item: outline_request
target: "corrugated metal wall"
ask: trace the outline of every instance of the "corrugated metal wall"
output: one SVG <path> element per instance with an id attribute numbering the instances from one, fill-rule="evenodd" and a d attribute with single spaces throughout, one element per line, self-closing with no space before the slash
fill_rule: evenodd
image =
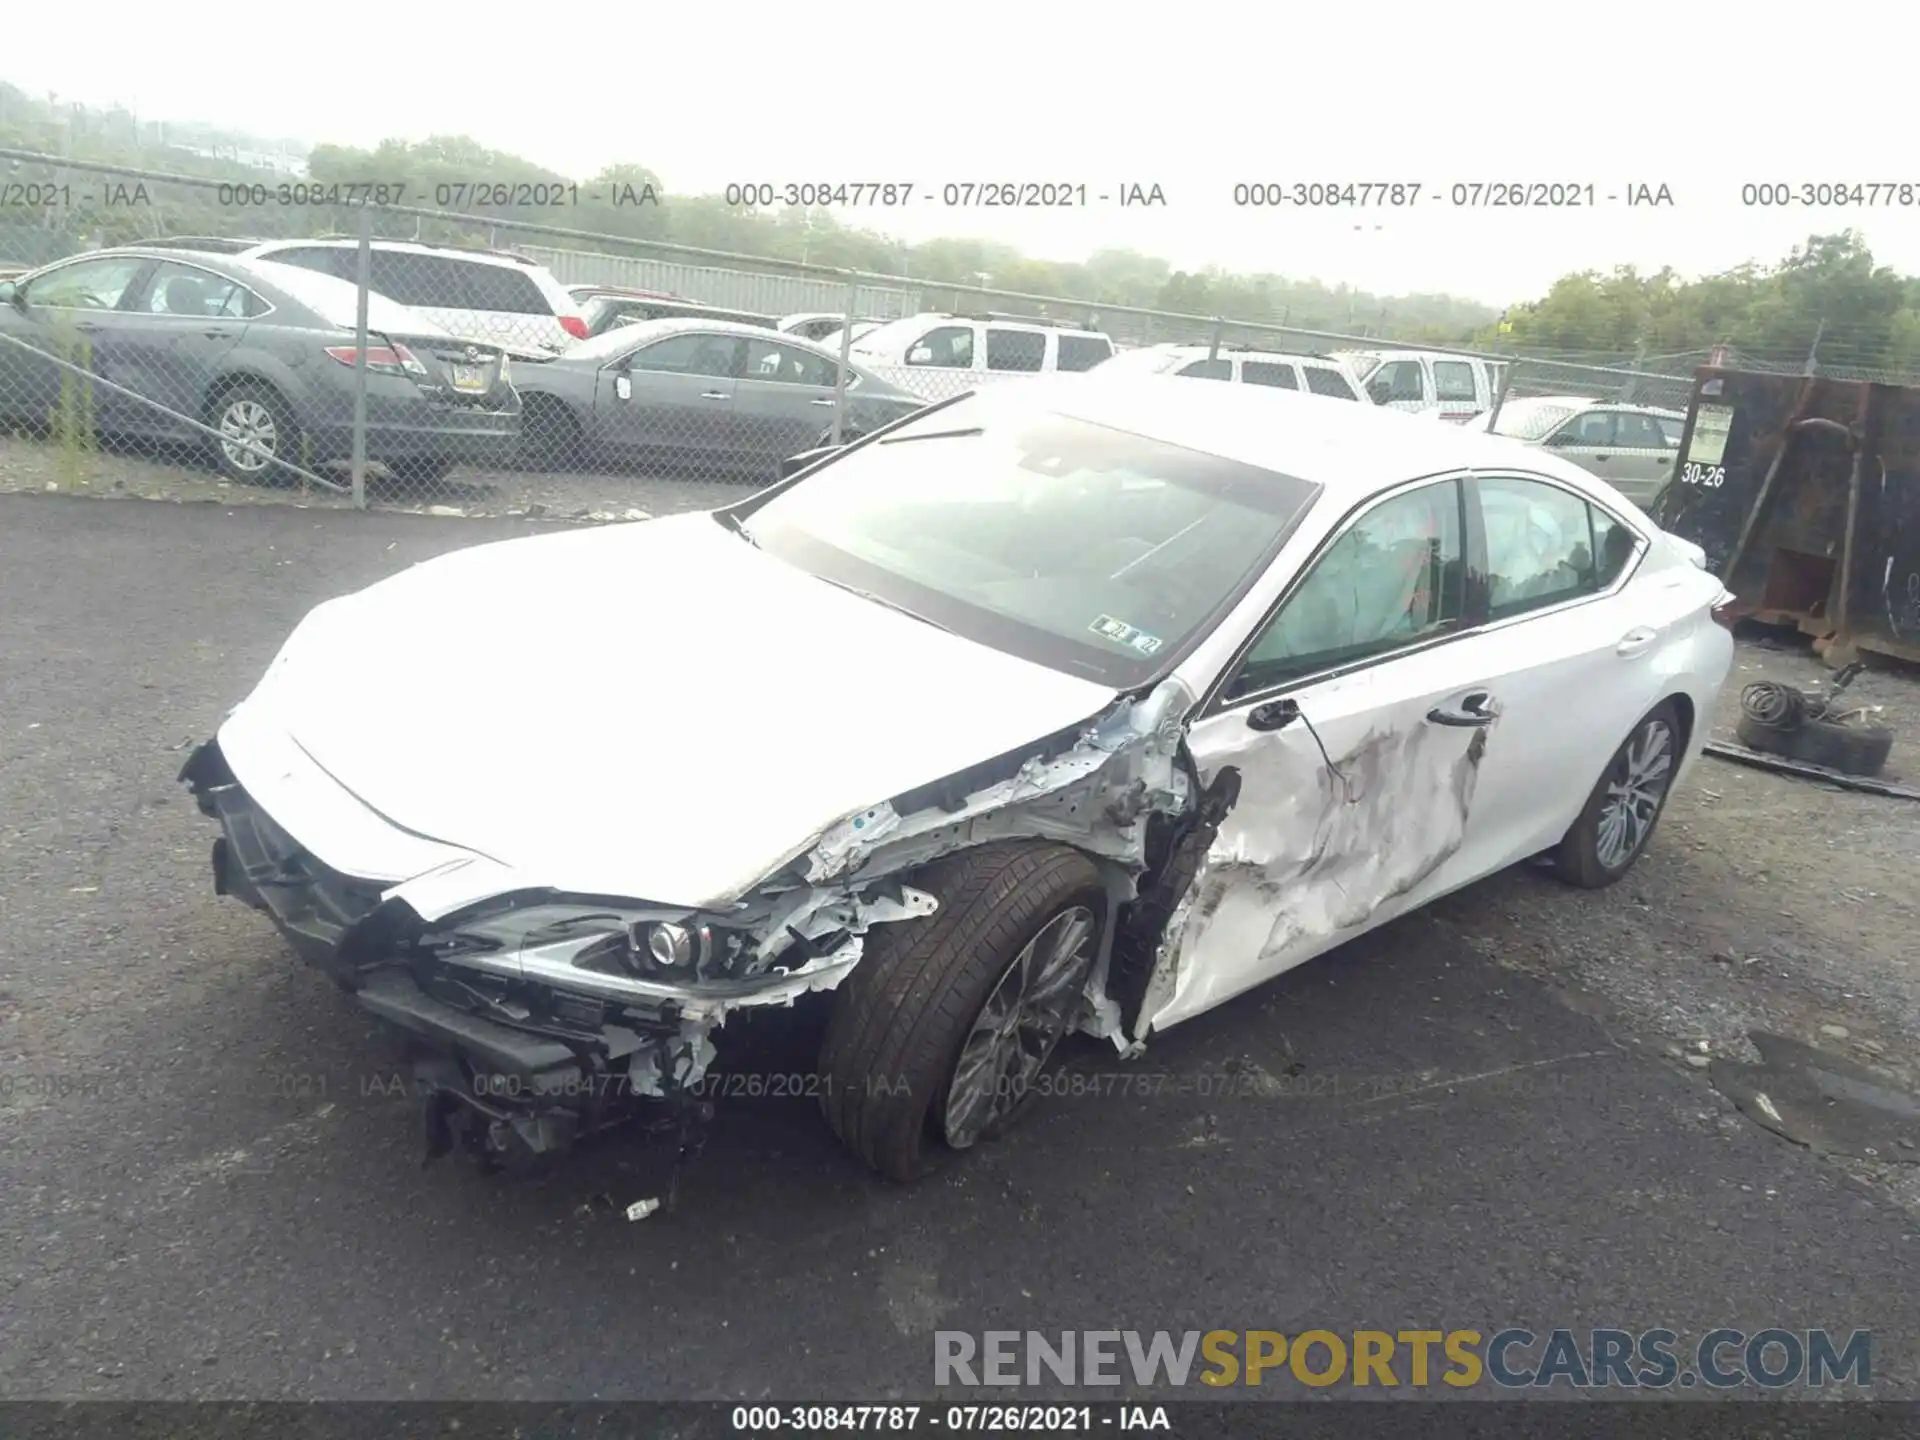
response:
<path id="1" fill-rule="evenodd" d="M 846 288 L 835 282 L 694 265 L 634 256 L 516 244 L 514 248 L 544 264 L 563 284 L 602 283 L 665 291 L 713 305 L 777 315 L 811 312 L 839 313 L 845 308 Z M 888 319 L 914 314 L 921 308 L 919 294 L 896 288 L 861 287 L 857 292 L 858 313 L 865 318 Z"/>

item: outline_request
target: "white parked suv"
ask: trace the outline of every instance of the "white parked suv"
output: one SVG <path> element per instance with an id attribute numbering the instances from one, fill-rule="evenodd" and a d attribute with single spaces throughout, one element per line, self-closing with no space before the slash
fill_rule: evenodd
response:
<path id="1" fill-rule="evenodd" d="M 849 355 L 853 363 L 881 374 L 884 378 L 930 400 L 943 399 L 981 385 L 1041 373 L 1090 370 L 1116 353 L 1111 338 L 1103 333 L 1046 320 L 1000 315 L 976 316 L 931 312 L 883 324 L 854 339 Z"/>
<path id="2" fill-rule="evenodd" d="M 1357 375 L 1339 358 L 1223 345 L 1217 348 L 1195 344 L 1161 344 L 1121 352 L 1099 366 L 1100 374 L 1137 374 L 1158 373 L 1263 385 L 1359 402 L 1365 393 Z"/>
<path id="3" fill-rule="evenodd" d="M 1503 365 L 1483 358 L 1428 350 L 1336 351 L 1364 383 L 1369 397 L 1377 404 L 1415 413 L 1437 411 L 1440 419 L 1461 423 L 1490 409 L 1501 388 Z"/>
<path id="4" fill-rule="evenodd" d="M 544 266 L 509 252 L 461 249 L 387 240 L 374 240 L 370 257 L 371 289 L 428 317 L 457 336 L 530 351 L 559 353 L 588 335 L 588 327 L 573 297 Z M 349 238 L 264 241 L 238 253 L 335 275 L 357 282 L 358 240 Z"/>

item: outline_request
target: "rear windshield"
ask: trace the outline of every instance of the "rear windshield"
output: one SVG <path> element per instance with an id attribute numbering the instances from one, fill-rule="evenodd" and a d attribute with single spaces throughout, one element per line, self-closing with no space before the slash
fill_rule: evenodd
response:
<path id="1" fill-rule="evenodd" d="M 347 281 L 298 266 L 262 259 L 245 262 L 246 267 L 258 274 L 262 282 L 280 289 L 334 327 L 350 331 L 357 328 L 358 287 Z M 425 317 L 375 291 L 368 291 L 368 326 L 372 330 L 438 337 L 446 332 Z"/>
<path id="2" fill-rule="evenodd" d="M 985 645 L 1117 688 L 1139 685 L 1161 673 L 1214 625 L 1262 571 L 1319 490 L 1309 482 L 1028 405 L 1023 407 L 984 393 L 949 405 L 824 465 L 788 489 L 751 503 L 743 523 L 754 544 L 824 579 L 862 591 Z"/>

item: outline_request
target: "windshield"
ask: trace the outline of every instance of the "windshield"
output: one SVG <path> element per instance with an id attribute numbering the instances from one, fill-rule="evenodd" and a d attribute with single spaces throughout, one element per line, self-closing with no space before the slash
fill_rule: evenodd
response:
<path id="1" fill-rule="evenodd" d="M 949 404 L 829 463 L 789 488 L 747 505 L 742 531 L 763 549 L 828 580 L 859 590 L 980 643 L 1120 689 L 1142 684 L 1176 662 L 1185 647 L 1205 634 L 1255 579 L 1319 491 L 1312 483 L 1005 399 L 1002 391 Z"/>
<path id="2" fill-rule="evenodd" d="M 1541 440 L 1582 407 L 1565 402 L 1543 399 L 1518 399 L 1507 401 L 1500 409 L 1493 426 L 1493 433 L 1526 441 Z"/>

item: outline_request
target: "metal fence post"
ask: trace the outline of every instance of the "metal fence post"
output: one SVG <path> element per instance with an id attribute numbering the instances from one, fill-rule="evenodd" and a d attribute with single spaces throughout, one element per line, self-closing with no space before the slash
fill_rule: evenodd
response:
<path id="1" fill-rule="evenodd" d="M 1635 401 L 1638 393 L 1640 377 L 1644 370 L 1648 351 L 1644 340 L 1637 345 L 1633 365 L 1633 373 L 1623 382 L 1621 400 L 1627 404 Z"/>
<path id="2" fill-rule="evenodd" d="M 1493 405 L 1488 418 L 1486 428 L 1489 433 L 1496 433 L 1497 422 L 1512 385 L 1514 377 L 1521 362 L 1519 357 L 1514 357 L 1502 366 L 1500 388 L 1494 399 Z"/>
<path id="3" fill-rule="evenodd" d="M 366 508 L 365 478 L 366 464 L 366 390 L 372 221 L 370 209 L 362 202 L 359 213 L 356 278 L 356 348 L 354 372 L 351 467 L 352 497 L 355 508 Z"/>
<path id="4" fill-rule="evenodd" d="M 1826 328 L 1826 320 L 1824 315 L 1818 323 L 1815 335 L 1810 345 L 1804 368 L 1804 375 L 1810 377 L 1815 376 L 1818 372 L 1818 350 Z"/>
<path id="5" fill-rule="evenodd" d="M 837 369 L 832 425 L 831 442 L 836 447 L 843 444 L 846 389 L 851 342 L 858 301 L 858 280 L 851 275 L 847 281 L 845 326 L 841 329 L 839 365 Z"/>
<path id="6" fill-rule="evenodd" d="M 1217 360 L 1223 334 L 1224 324 L 1223 318 L 1215 317 L 1212 323 L 1210 335 L 1208 362 Z"/>

